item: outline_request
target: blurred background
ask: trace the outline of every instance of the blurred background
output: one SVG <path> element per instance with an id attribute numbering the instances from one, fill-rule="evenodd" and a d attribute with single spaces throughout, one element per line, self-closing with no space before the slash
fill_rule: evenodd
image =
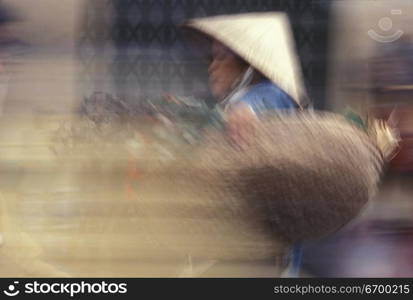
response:
<path id="1" fill-rule="evenodd" d="M 189 49 L 179 26 L 189 18 L 246 12 L 283 11 L 289 15 L 306 85 L 314 108 L 340 112 L 348 107 L 389 121 L 400 130 L 401 142 L 399 151 L 388 167 L 377 196 L 356 220 L 329 238 L 304 245 L 300 276 L 371 277 L 413 277 L 413 67 L 413 28 L 412 23 L 413 3 L 401 0 L 276 0 L 269 1 L 207 0 L 59 0 L 1 0 L 0 5 L 0 184 L 2 202 L 0 238 L 0 276 L 58 276 L 65 273 L 71 276 L 178 276 L 180 271 L 166 263 L 155 266 L 137 254 L 141 241 L 150 237 L 137 235 L 131 228 L 133 209 L 115 193 L 126 179 L 106 178 L 83 171 L 68 158 L 69 153 L 50 142 L 57 135 L 68 134 L 64 122 L 82 114 L 93 115 L 97 106 L 90 107 L 91 100 L 102 103 L 101 108 L 112 118 L 111 96 L 121 99 L 122 110 L 132 110 L 143 119 L 138 130 L 126 133 L 133 141 L 130 147 L 150 149 L 141 155 L 169 156 L 168 151 L 157 144 L 171 133 L 158 125 L 165 121 L 162 100 L 165 94 L 179 95 L 191 103 L 191 97 L 205 100 L 205 109 L 211 106 L 212 99 L 207 87 L 207 62 Z M 117 164 L 127 161 L 129 155 L 116 149 L 113 154 Z M 193 128 L 186 128 L 186 142 L 194 140 Z M 99 172 L 115 168 L 112 162 L 99 167 Z M 87 157 L 92 162 L 96 153 L 89 153 Z M 128 176 L 136 176 L 136 170 L 131 169 Z M 91 163 L 95 173 L 97 167 Z"/>

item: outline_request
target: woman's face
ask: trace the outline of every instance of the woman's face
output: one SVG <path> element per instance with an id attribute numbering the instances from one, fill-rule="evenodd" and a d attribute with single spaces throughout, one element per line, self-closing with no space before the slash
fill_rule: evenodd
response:
<path id="1" fill-rule="evenodd" d="M 222 100 L 230 91 L 231 87 L 234 82 L 242 73 L 246 68 L 246 64 L 239 58 L 230 50 L 226 47 L 217 41 L 213 41 L 212 46 L 212 55 L 210 63 L 208 68 L 209 78 L 209 86 L 212 93 L 218 100 Z"/>

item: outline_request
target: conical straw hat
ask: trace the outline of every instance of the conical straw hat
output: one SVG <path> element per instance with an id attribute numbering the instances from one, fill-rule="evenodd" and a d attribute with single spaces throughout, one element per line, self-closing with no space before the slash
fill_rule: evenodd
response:
<path id="1" fill-rule="evenodd" d="M 274 12 L 269 13 L 253 13 L 234 15 L 226 15 L 194 19 L 189 21 L 184 26 L 197 30 L 219 41 L 232 50 L 276 84 L 294 99 L 300 107 L 305 106 L 306 93 L 302 82 L 300 66 L 296 55 L 288 18 L 284 13 Z"/>

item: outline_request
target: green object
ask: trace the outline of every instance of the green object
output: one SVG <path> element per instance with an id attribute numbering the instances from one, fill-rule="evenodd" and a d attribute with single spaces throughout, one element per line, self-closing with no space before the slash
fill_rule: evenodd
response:
<path id="1" fill-rule="evenodd" d="M 361 129 L 365 131 L 367 130 L 367 126 L 364 122 L 360 115 L 350 108 L 346 107 L 344 110 L 341 114 L 351 123 Z"/>

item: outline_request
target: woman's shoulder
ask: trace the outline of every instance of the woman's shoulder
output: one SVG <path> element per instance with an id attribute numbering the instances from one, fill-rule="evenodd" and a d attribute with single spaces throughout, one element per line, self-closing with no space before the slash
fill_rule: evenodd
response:
<path id="1" fill-rule="evenodd" d="M 285 109 L 296 108 L 297 106 L 292 98 L 275 84 L 268 80 L 264 80 L 252 86 L 244 95 L 240 100 L 245 103 L 249 104 L 255 111 L 259 111 L 271 109 Z"/>

